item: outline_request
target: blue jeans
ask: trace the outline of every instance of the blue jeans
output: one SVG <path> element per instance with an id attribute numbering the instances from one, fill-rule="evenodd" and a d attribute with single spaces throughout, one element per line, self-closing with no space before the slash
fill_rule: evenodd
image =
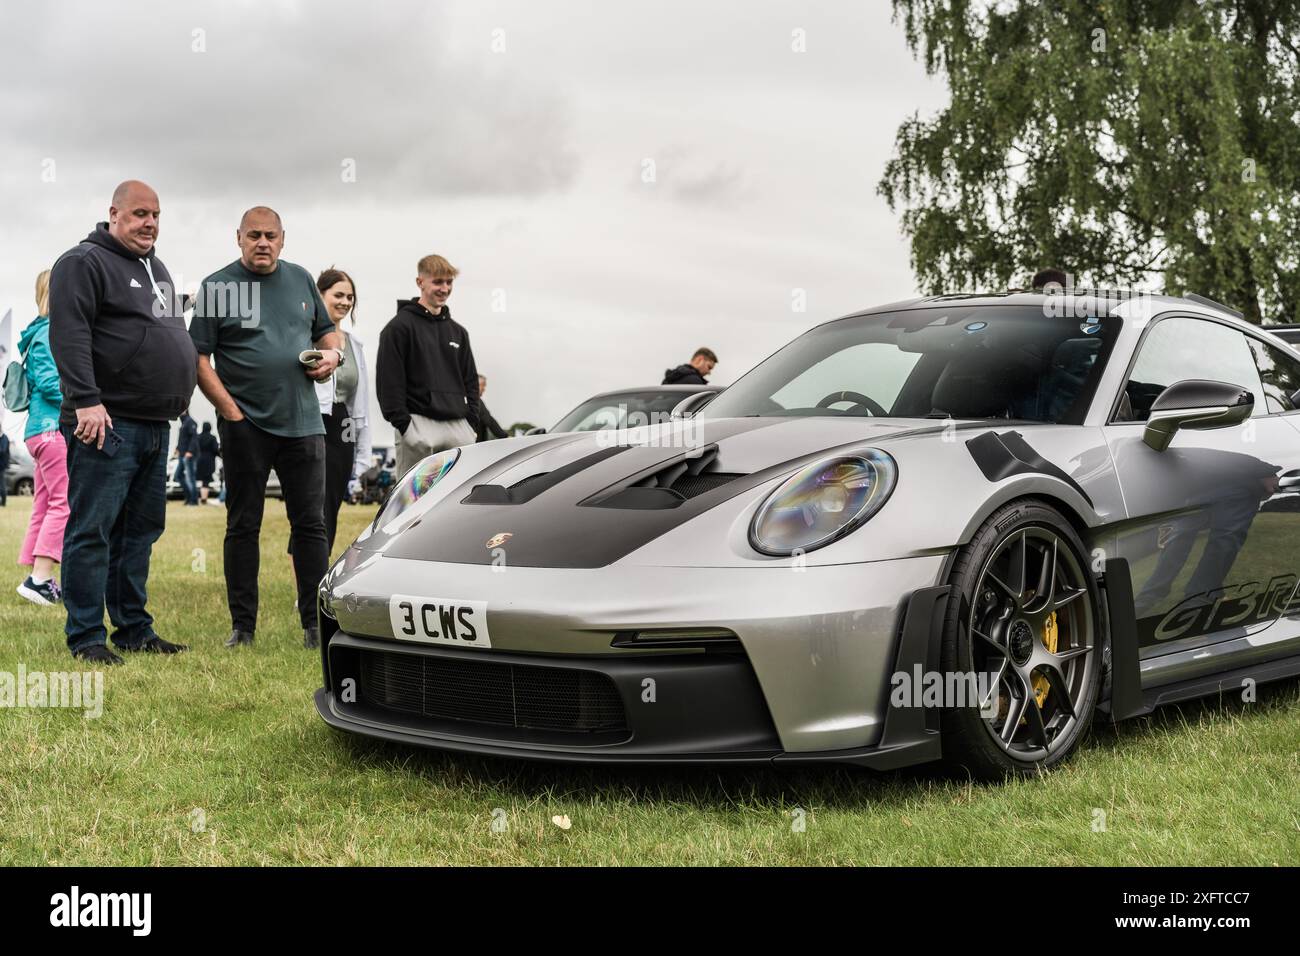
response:
<path id="1" fill-rule="evenodd" d="M 152 545 L 164 531 L 166 512 L 166 464 L 169 434 L 168 423 L 117 418 L 112 428 L 123 440 L 113 458 L 73 437 L 73 426 L 60 426 L 67 444 L 69 520 L 65 531 L 61 577 L 68 646 L 73 655 L 92 645 L 107 643 L 103 618 L 106 603 L 114 628 L 113 643 L 127 650 L 139 648 L 153 636 L 152 618 L 146 610 L 146 588 Z"/>
<path id="2" fill-rule="evenodd" d="M 184 491 L 186 504 L 191 505 L 197 505 L 199 501 L 199 488 L 196 476 L 196 460 L 192 457 L 186 458 L 182 456 L 180 460 L 180 471 L 181 477 L 180 482 Z"/>

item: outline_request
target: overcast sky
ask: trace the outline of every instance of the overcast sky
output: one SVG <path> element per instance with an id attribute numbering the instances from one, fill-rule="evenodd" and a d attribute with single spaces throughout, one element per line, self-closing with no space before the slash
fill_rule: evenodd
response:
<path id="1" fill-rule="evenodd" d="M 6 212 L 0 243 L 0 314 L 12 306 L 17 330 L 31 320 L 33 277 L 106 217 L 111 190 L 122 178 L 143 178 L 159 191 L 163 213 L 158 252 L 175 278 L 189 286 L 238 256 L 233 233 L 243 209 L 269 204 L 284 215 L 287 258 L 317 272 L 333 263 L 355 276 L 359 298 L 358 333 L 371 348 L 399 298 L 413 296 L 416 260 L 438 251 L 462 270 L 449 304 L 470 333 L 479 367 L 490 378 L 487 403 L 503 426 L 522 420 L 546 425 L 597 390 L 656 383 L 703 344 L 721 356 L 712 380 L 725 385 L 807 327 L 855 309 L 915 294 L 906 242 L 875 188 L 901 120 L 942 106 L 944 90 L 912 59 L 886 0 L 829 3 L 811 0 L 424 2 L 145 2 L 54 2 L 6 6 L 0 45 L 0 192 Z M 195 417 L 211 420 L 214 414 L 196 390 Z M 392 442 L 375 409 L 375 443 Z"/>

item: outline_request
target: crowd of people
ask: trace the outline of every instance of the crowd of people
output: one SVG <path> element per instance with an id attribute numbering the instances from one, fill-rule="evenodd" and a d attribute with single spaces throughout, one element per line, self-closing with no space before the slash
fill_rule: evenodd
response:
<path id="1" fill-rule="evenodd" d="M 291 529 L 290 546 L 304 646 L 319 646 L 314 594 L 333 547 L 340 507 L 372 470 L 367 346 L 355 332 L 357 285 L 345 271 L 331 267 L 313 279 L 306 269 L 282 258 L 286 230 L 277 211 L 263 205 L 248 209 L 235 229 L 239 257 L 204 279 L 190 303 L 178 293 L 156 250 L 161 210 L 157 192 L 140 181 L 126 181 L 114 191 L 107 218 L 36 280 L 37 317 L 20 337 L 28 416 L 24 441 L 34 461 L 34 506 L 19 561 L 30 569 L 18 592 L 39 605 L 64 605 L 66 645 L 74 656 L 100 665 L 123 662 L 117 651 L 174 654 L 187 648 L 155 633 L 146 590 L 152 546 L 164 531 L 170 421 L 182 421 L 176 461 L 187 504 L 205 502 L 218 454 L 223 462 L 226 527 L 223 562 L 231 626 L 228 648 L 251 644 L 256 636 L 261 525 L 269 471 L 276 470 Z M 506 434 L 481 403 L 487 380 L 478 372 L 467 330 L 453 319 L 447 304 L 458 270 L 441 255 L 427 255 L 416 263 L 417 297 L 400 300 L 375 349 L 375 391 L 382 417 L 394 428 L 398 475 L 436 451 Z M 187 412 L 196 386 L 219 414 L 215 436 L 207 422 L 201 430 Z"/>
<path id="2" fill-rule="evenodd" d="M 29 570 L 17 593 L 35 604 L 64 607 L 66 644 L 75 657 L 99 664 L 122 664 L 118 651 L 172 654 L 188 649 L 157 634 L 146 602 L 151 550 L 165 528 L 170 422 L 180 420 L 174 475 L 189 506 L 207 503 L 219 456 L 226 516 L 223 564 L 231 626 L 227 648 L 253 644 L 258 617 L 260 537 L 269 472 L 276 470 L 291 530 L 289 543 L 304 647 L 319 647 L 315 588 L 327 570 L 342 502 L 376 492 L 372 454 L 367 346 L 356 333 L 357 288 L 349 273 L 331 266 L 316 276 L 282 257 L 286 229 L 277 211 L 258 205 L 243 214 L 235 231 L 239 257 L 206 277 L 191 300 L 178 292 L 156 250 L 162 208 L 155 190 L 131 179 L 114 190 L 107 217 L 36 280 L 37 317 L 20 334 L 21 375 L 7 405 L 28 415 L 23 440 L 33 460 L 34 503 L 18 562 Z M 440 450 L 507 435 L 482 403 L 488 380 L 479 374 L 467 330 L 452 318 L 448 303 L 458 270 L 441 255 L 426 255 L 416 263 L 417 297 L 399 300 L 375 350 L 375 393 L 382 416 L 394 429 L 397 475 Z M 718 358 L 701 348 L 687 365 L 668 371 L 665 382 L 702 383 Z M 217 427 L 195 423 L 188 410 L 196 386 L 218 412 Z"/>

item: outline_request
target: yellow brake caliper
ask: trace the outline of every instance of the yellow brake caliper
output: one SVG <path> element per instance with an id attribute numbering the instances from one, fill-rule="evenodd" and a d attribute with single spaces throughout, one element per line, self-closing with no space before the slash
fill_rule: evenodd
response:
<path id="1" fill-rule="evenodd" d="M 1059 632 L 1057 624 L 1056 612 L 1053 611 L 1045 624 L 1043 638 L 1044 645 L 1049 652 L 1056 653 L 1059 639 Z M 1047 679 L 1040 674 L 1036 674 L 1032 681 L 1037 705 L 1041 709 L 1050 690 L 1050 685 Z"/>

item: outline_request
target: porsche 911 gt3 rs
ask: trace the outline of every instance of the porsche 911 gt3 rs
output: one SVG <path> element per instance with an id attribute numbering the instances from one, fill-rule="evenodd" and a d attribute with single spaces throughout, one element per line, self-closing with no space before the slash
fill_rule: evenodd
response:
<path id="1" fill-rule="evenodd" d="M 868 310 L 817 326 L 760 364 L 692 417 L 634 430 L 515 438 L 441 452 L 416 466 L 320 584 L 324 684 L 315 697 L 322 718 L 344 731 L 449 750 L 574 762 L 848 762 L 883 769 L 940 759 L 983 779 L 1035 773 L 1068 757 L 1098 714 L 1117 720 L 1170 702 L 1300 673 L 1300 364 L 1283 343 L 1206 299 L 1008 294 L 934 297 Z"/>

